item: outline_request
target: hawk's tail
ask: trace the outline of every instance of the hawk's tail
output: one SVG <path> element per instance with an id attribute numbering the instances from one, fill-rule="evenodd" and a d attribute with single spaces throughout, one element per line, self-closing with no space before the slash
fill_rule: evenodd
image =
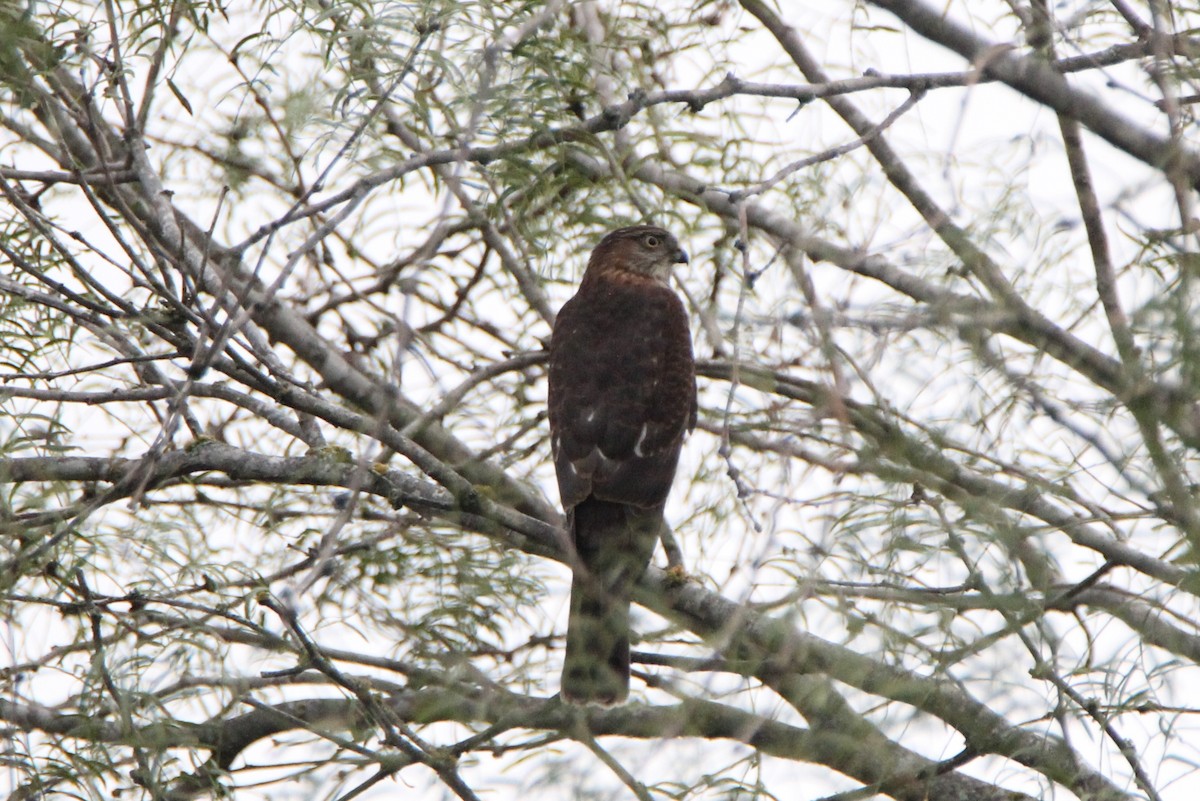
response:
<path id="1" fill-rule="evenodd" d="M 622 702 L 628 695 L 630 672 L 630 635 L 629 614 L 633 586 L 644 571 L 656 544 L 662 523 L 661 509 L 645 510 L 632 506 L 589 498 L 572 509 L 570 524 L 579 564 L 575 565 L 562 680 L 562 697 L 572 703 L 609 705 Z"/>

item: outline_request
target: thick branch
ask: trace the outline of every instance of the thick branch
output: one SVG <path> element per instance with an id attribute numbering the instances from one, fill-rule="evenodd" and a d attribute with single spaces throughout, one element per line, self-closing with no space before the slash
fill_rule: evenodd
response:
<path id="1" fill-rule="evenodd" d="M 1200 156 L 1187 147 L 1174 143 L 1167 137 L 1141 127 L 1087 92 L 1075 88 L 1047 61 L 1034 55 L 1018 56 L 1013 47 L 984 39 L 962 24 L 950 18 L 942 7 L 934 8 L 916 0 L 870 0 L 872 4 L 892 13 L 918 34 L 967 58 L 984 75 L 996 78 L 1027 97 L 1079 122 L 1114 146 L 1166 174 L 1181 169 L 1194 189 L 1200 185 Z M 761 0 L 743 0 L 748 8 Z"/>
<path id="2" fill-rule="evenodd" d="M 784 724 L 710 701 L 686 701 L 672 706 L 650 707 L 634 704 L 607 710 L 591 709 L 581 721 L 580 710 L 569 705 L 496 691 L 486 695 L 470 688 L 425 687 L 386 694 L 379 698 L 397 718 L 414 725 L 444 721 L 497 726 L 500 730 L 523 729 L 571 732 L 582 722 L 590 735 L 655 740 L 667 732 L 674 736 L 733 740 L 777 758 L 823 764 L 902 801 L 954 801 L 966 797 L 983 801 L 1004 801 L 1030 798 L 965 776 L 938 772 L 937 764 L 882 738 L 866 751 L 857 734 L 829 729 L 818 731 Z M 0 719 L 23 731 L 36 730 L 85 741 L 172 748 L 200 748 L 212 751 L 210 766 L 227 771 L 243 751 L 258 741 L 291 731 L 310 729 L 349 731 L 363 724 L 362 708 L 352 699 L 314 699 L 285 702 L 269 706 L 256 703 L 254 710 L 228 719 L 216 719 L 200 724 L 150 724 L 127 734 L 114 724 L 62 714 L 45 707 L 0 700 Z M 175 788 L 177 799 L 213 789 L 212 778 L 194 775 L 182 777 Z M 476 745 L 491 745 L 492 737 Z"/>
<path id="3" fill-rule="evenodd" d="M 910 705 L 949 723 L 962 734 L 968 747 L 977 753 L 1004 755 L 1035 770 L 1089 801 L 1131 801 L 1131 797 L 1101 774 L 1082 764 L 1068 744 L 1058 738 L 1015 726 L 947 678 L 921 677 L 796 629 L 790 623 L 767 617 L 694 586 L 682 586 L 666 572 L 650 567 L 639 586 L 639 599 L 656 611 L 717 642 L 730 660 L 743 659 L 752 664 L 755 675 L 822 673 L 866 692 Z"/>

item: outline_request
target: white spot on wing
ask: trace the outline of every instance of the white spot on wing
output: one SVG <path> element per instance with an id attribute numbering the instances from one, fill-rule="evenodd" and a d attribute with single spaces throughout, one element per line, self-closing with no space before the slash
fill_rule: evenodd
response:
<path id="1" fill-rule="evenodd" d="M 587 411 L 584 420 L 585 424 L 589 424 L 593 422 L 596 416 L 596 409 L 593 407 Z"/>
<path id="2" fill-rule="evenodd" d="M 636 443 L 634 447 L 634 454 L 639 457 L 643 457 L 646 455 L 642 450 L 642 446 L 648 434 L 648 425 L 644 424 L 641 429 Z"/>

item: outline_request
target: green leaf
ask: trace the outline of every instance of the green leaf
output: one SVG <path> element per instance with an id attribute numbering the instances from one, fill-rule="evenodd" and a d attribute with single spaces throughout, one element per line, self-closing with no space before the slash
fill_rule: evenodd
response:
<path id="1" fill-rule="evenodd" d="M 184 95 L 170 78 L 167 78 L 167 84 L 172 93 L 184 108 L 190 116 L 194 116 L 192 107 L 190 103 Z"/>

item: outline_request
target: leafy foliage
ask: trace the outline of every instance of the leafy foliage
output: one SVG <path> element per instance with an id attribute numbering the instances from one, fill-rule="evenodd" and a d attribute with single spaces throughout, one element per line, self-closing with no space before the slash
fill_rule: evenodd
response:
<path id="1" fill-rule="evenodd" d="M 920 3 L 885 0 L 777 10 L 762 1 L 624 2 L 110 0 L 0 5 L 0 572 L 5 786 L 12 798 L 388 797 L 396 780 L 431 796 L 648 798 L 1185 799 L 1195 794 L 1198 549 L 1196 269 L 1195 8 L 1185 4 Z M 642 220 L 669 226 L 693 254 L 677 285 L 687 297 L 700 365 L 701 411 L 668 512 L 687 572 L 652 567 L 638 587 L 633 702 L 617 709 L 576 709 L 556 699 L 569 571 L 546 442 L 544 348 L 555 312 L 577 284 L 587 251 L 607 229 Z"/>

